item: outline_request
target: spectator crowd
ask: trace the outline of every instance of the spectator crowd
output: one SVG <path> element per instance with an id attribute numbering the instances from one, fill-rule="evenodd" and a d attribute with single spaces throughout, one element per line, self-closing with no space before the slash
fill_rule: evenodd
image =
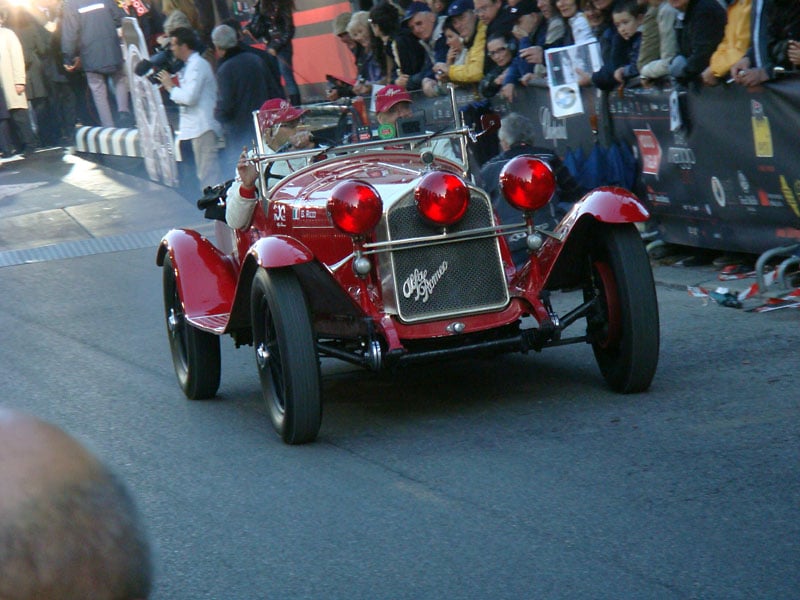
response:
<path id="1" fill-rule="evenodd" d="M 575 53 L 567 80 L 577 80 L 581 85 L 610 90 L 635 80 L 646 85 L 668 77 L 676 86 L 715 85 L 728 80 L 746 86 L 756 86 L 782 73 L 796 71 L 800 62 L 800 5 L 792 0 L 450 0 L 401 2 L 397 4 L 384 0 L 367 11 L 360 11 L 336 21 L 334 31 L 353 53 L 359 80 L 350 93 L 363 94 L 378 86 L 394 83 L 410 90 L 421 89 L 428 95 L 437 95 L 445 82 L 474 91 L 476 98 L 500 95 L 513 102 L 515 89 L 547 78 L 546 50 L 594 42 L 598 43 L 603 65 L 594 73 Z M 338 89 L 332 95 L 342 95 Z"/>
<path id="2" fill-rule="evenodd" d="M 603 65 L 594 71 L 576 50 L 559 68 L 559 78 L 607 91 L 634 83 L 648 86 L 663 79 L 679 89 L 727 84 L 753 87 L 800 67 L 800 4 L 792 0 L 380 0 L 369 9 L 340 14 L 333 22 L 333 33 L 348 47 L 358 76 L 354 82 L 339 82 L 328 91 L 328 99 L 373 94 L 388 84 L 434 96 L 443 93 L 446 84 L 453 84 L 475 100 L 487 101 L 496 96 L 512 102 L 520 88 L 548 80 L 548 50 L 596 42 Z M 244 27 L 225 0 L 158 0 L 152 4 L 144 0 L 41 0 L 26 8 L 14 3 L 0 8 L 0 154 L 29 153 L 40 147 L 71 143 L 76 123 L 132 128 L 128 78 L 119 32 L 122 16 L 137 18 L 152 55 L 164 52 L 178 60 L 173 69 L 166 63 L 157 65 L 151 79 L 162 87 L 166 102 L 177 107 L 181 155 L 187 157 L 200 188 L 214 184 L 252 140 L 252 113 L 267 100 L 280 98 L 297 107 L 302 101 L 293 66 L 294 0 L 257 0 Z"/>

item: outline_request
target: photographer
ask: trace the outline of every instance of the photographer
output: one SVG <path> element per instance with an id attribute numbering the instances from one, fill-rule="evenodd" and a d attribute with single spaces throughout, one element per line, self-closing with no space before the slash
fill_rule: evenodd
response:
<path id="1" fill-rule="evenodd" d="M 205 186 L 216 184 L 222 179 L 218 163 L 217 148 L 217 139 L 221 134 L 220 126 L 213 116 L 217 98 L 217 84 L 210 65 L 197 51 L 199 47 L 199 41 L 195 33 L 190 29 L 179 27 L 171 32 L 170 49 L 175 58 L 182 61 L 184 65 L 175 78 L 165 70 L 158 72 L 158 78 L 171 100 L 179 106 L 179 131 L 178 138 L 184 165 L 188 156 L 193 156 L 201 191 Z M 191 192 L 191 197 L 195 196 L 196 192 Z"/>

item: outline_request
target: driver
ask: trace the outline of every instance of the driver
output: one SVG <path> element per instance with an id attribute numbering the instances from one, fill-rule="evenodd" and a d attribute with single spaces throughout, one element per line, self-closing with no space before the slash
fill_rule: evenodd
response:
<path id="1" fill-rule="evenodd" d="M 258 113 L 258 122 L 266 145 L 265 154 L 298 150 L 315 147 L 316 143 L 311 131 L 299 129 L 306 110 L 292 106 L 287 100 L 276 98 L 265 101 Z M 225 218 L 228 225 L 235 229 L 244 229 L 249 226 L 259 196 L 259 169 L 245 148 L 239 158 L 237 165 L 237 177 L 227 193 Z M 298 158 L 293 160 L 279 161 L 272 164 L 271 174 L 283 177 L 307 164 L 306 159 Z"/>

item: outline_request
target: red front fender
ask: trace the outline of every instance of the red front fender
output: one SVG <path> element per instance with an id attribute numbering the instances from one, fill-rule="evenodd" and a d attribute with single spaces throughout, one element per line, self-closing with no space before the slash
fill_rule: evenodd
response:
<path id="1" fill-rule="evenodd" d="M 579 264 L 587 249 L 586 244 L 590 240 L 592 228 L 602 223 L 611 224 L 626 224 L 646 221 L 649 217 L 649 213 L 633 193 L 623 188 L 615 187 L 600 187 L 588 193 L 572 207 L 553 232 L 561 239 L 547 237 L 541 249 L 534 255 L 533 260 L 536 264 L 529 263 L 518 272 L 511 283 L 519 289 L 538 292 L 542 288 L 554 289 L 563 286 L 568 286 L 575 283 L 575 278 L 580 271 Z"/>
<path id="2" fill-rule="evenodd" d="M 235 293 L 237 279 L 236 270 L 230 257 L 221 252 L 206 238 L 195 231 L 186 229 L 172 229 L 163 237 L 158 250 L 156 262 L 160 267 L 164 265 L 164 256 L 168 253 L 176 273 L 176 280 L 180 297 L 187 317 L 192 320 L 204 317 L 229 314 Z"/>
<path id="3" fill-rule="evenodd" d="M 607 223 L 629 223 L 646 221 L 649 217 L 649 213 L 632 192 L 620 187 L 600 187 L 588 193 L 579 201 L 573 207 L 563 220 L 558 229 L 564 229 L 568 231 L 575 222 L 582 216 L 586 214 L 592 215 L 596 220 Z"/>

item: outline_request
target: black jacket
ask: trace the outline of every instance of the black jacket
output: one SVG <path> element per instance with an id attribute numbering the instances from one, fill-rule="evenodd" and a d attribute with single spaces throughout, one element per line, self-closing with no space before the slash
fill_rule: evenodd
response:
<path id="1" fill-rule="evenodd" d="M 727 17 L 725 9 L 715 0 L 690 0 L 683 19 L 676 19 L 675 24 L 679 48 L 679 54 L 686 58 L 686 66 L 676 78 L 680 83 L 686 83 L 696 78 L 709 66 L 710 58 L 723 38 Z"/>
<path id="2" fill-rule="evenodd" d="M 256 55 L 235 47 L 228 50 L 218 65 L 216 76 L 218 85 L 218 98 L 214 113 L 215 117 L 223 127 L 227 140 L 227 144 L 237 149 L 249 144 L 254 136 L 254 127 L 252 111 L 259 109 L 266 99 L 275 97 L 269 89 L 264 75 L 263 64 Z"/>
<path id="3" fill-rule="evenodd" d="M 795 0 L 776 0 L 767 6 L 766 43 L 771 63 L 787 70 L 796 71 L 797 67 L 788 60 L 788 46 L 790 40 L 800 40 L 800 4 Z"/>
<path id="4" fill-rule="evenodd" d="M 237 47 L 242 51 L 254 54 L 263 62 L 263 69 L 268 86 L 268 93 L 273 94 L 267 98 L 286 98 L 285 91 L 281 82 L 281 78 L 278 61 L 276 57 L 265 51 L 240 41 Z"/>

